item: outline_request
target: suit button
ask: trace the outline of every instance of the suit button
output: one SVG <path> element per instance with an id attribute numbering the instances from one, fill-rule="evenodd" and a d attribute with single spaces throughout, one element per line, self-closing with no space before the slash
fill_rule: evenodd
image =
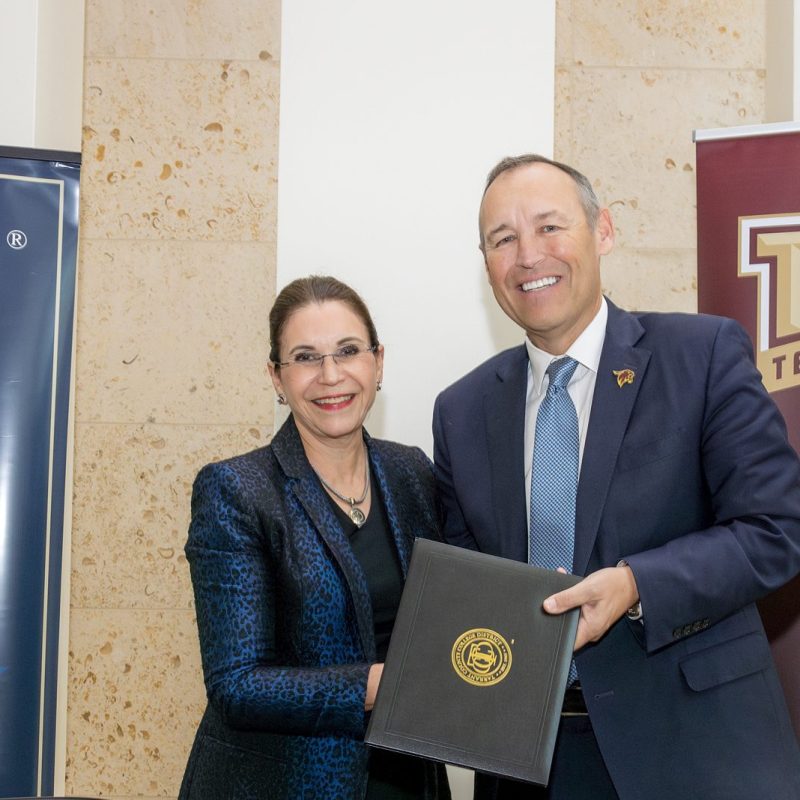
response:
<path id="1" fill-rule="evenodd" d="M 688 624 L 683 627 L 683 635 L 686 636 L 690 635 L 693 631 L 693 626 L 692 624 Z"/>
<path id="2" fill-rule="evenodd" d="M 677 639 L 681 638 L 682 634 L 682 629 L 680 628 L 675 628 L 672 633 L 673 639 Z"/>
<path id="3" fill-rule="evenodd" d="M 699 631 L 703 629 L 703 622 L 698 620 L 692 624 L 692 632 L 694 633 Z"/>

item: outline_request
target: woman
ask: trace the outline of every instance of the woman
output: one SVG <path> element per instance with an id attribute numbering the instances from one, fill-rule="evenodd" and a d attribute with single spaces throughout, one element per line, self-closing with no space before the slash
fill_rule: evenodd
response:
<path id="1" fill-rule="evenodd" d="M 450 798 L 443 767 L 405 756 L 367 749 L 362 739 L 378 685 L 414 537 L 439 537 L 431 463 L 419 449 L 370 438 L 362 426 L 381 386 L 384 352 L 366 305 L 353 290 L 330 276 L 294 280 L 279 295 L 270 313 L 270 375 L 280 403 L 289 405 L 291 415 L 267 447 L 204 468 L 195 481 L 187 552 L 193 583 L 208 704 L 192 749 L 179 797 L 189 800 L 243 800 L 251 798 L 370 799 Z"/>

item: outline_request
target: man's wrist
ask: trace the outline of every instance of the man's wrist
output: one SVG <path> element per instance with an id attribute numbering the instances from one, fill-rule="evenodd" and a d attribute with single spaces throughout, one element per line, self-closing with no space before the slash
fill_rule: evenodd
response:
<path id="1" fill-rule="evenodd" d="M 643 616 L 641 602 L 638 596 L 638 590 L 634 589 L 636 596 L 636 601 L 626 610 L 625 615 L 630 621 L 641 621 Z M 634 586 L 635 588 L 635 577 L 628 563 L 625 559 L 621 559 L 617 562 L 616 567 L 621 568 L 627 568 L 633 580 Z"/>

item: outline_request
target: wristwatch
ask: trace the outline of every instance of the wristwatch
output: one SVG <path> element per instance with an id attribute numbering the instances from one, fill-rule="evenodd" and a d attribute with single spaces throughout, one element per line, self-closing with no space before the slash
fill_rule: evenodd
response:
<path id="1" fill-rule="evenodd" d="M 632 621 L 641 621 L 643 616 L 642 610 L 641 601 L 639 600 L 626 611 L 626 617 Z M 620 567 L 629 566 L 628 562 L 624 559 L 621 559 L 617 562 L 616 567 Z"/>

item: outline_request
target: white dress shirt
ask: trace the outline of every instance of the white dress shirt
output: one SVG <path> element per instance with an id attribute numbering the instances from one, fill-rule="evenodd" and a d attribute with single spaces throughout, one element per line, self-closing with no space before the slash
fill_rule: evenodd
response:
<path id="1" fill-rule="evenodd" d="M 536 347 L 527 337 L 525 342 L 529 358 L 526 401 L 524 449 L 524 470 L 528 527 L 530 523 L 530 490 L 536 420 L 539 407 L 545 395 L 549 382 L 546 371 L 551 362 L 568 355 L 579 363 L 568 386 L 568 392 L 575 406 L 578 420 L 579 436 L 579 464 L 581 464 L 586 438 L 598 368 L 605 337 L 608 309 L 604 296 L 600 308 L 591 322 L 564 354 L 555 356 Z"/>

